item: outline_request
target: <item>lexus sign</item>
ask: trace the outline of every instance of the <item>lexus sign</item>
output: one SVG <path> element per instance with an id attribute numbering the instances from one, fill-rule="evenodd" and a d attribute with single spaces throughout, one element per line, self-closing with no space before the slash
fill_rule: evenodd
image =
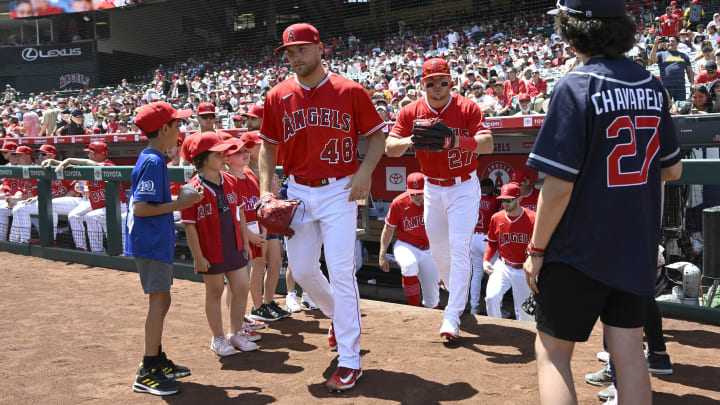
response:
<path id="1" fill-rule="evenodd" d="M 21 53 L 22 59 L 28 62 L 32 62 L 37 60 L 40 58 L 54 58 L 61 57 L 82 56 L 82 49 L 79 47 L 76 48 L 61 48 L 41 50 L 34 48 L 24 48 Z"/>

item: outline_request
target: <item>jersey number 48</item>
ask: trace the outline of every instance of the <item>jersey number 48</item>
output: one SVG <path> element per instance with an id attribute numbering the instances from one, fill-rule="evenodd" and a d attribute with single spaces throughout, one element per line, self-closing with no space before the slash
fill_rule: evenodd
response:
<path id="1" fill-rule="evenodd" d="M 660 122 L 660 118 L 656 116 L 637 116 L 633 122 L 630 117 L 626 116 L 617 117 L 606 130 L 606 136 L 609 140 L 617 138 L 622 130 L 627 130 L 630 134 L 630 142 L 616 145 L 607 158 L 607 183 L 608 187 L 619 187 L 645 184 L 647 181 L 649 167 L 657 153 L 659 149 L 659 145 L 658 126 Z M 643 163 L 639 171 L 622 171 L 620 164 L 621 159 L 632 159 L 639 161 L 637 153 L 637 138 L 636 134 L 637 130 L 651 130 L 652 134 L 646 146 Z M 638 162 L 631 166 L 636 167 Z"/>
<path id="2" fill-rule="evenodd" d="M 352 162 L 354 155 L 354 151 L 352 138 L 346 137 L 341 140 L 335 139 L 330 139 L 323 149 L 320 158 L 332 164 L 336 164 L 341 160 L 346 163 Z"/>

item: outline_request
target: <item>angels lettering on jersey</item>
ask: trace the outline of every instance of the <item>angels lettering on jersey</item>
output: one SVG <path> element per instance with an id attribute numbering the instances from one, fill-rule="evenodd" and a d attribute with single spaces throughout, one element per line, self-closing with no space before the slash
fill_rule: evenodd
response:
<path id="1" fill-rule="evenodd" d="M 403 230 L 405 231 L 409 231 L 425 225 L 424 220 L 422 215 L 418 215 L 420 216 L 407 217 L 403 219 Z"/>
<path id="2" fill-rule="evenodd" d="M 311 107 L 306 109 L 295 110 L 291 115 L 286 111 L 283 116 L 284 140 L 287 141 L 298 131 L 307 127 L 323 127 L 337 129 L 349 134 L 351 127 L 351 115 L 347 113 L 342 113 L 336 109 Z"/>

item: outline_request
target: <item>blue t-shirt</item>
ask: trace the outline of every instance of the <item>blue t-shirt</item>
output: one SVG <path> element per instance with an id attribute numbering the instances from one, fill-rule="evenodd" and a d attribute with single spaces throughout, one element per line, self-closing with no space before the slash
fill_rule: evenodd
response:
<path id="1" fill-rule="evenodd" d="M 659 67 L 661 80 L 664 85 L 670 87 L 684 87 L 685 85 L 686 67 L 691 66 L 690 60 L 687 54 L 677 51 L 661 51 L 657 53 L 657 62 Z"/>
<path id="2" fill-rule="evenodd" d="M 651 296 L 654 292 L 660 227 L 661 187 L 661 168 L 676 164 L 681 157 L 672 120 L 669 115 L 667 95 L 659 81 L 641 66 L 627 59 L 593 58 L 585 65 L 563 77 L 554 89 L 548 112 L 526 165 L 575 184 L 566 210 L 547 247 L 545 263 L 560 262 L 571 265 L 590 277 L 615 288 L 638 295 Z"/>
<path id="3" fill-rule="evenodd" d="M 140 217 L 133 214 L 132 206 L 134 202 L 145 201 L 155 203 L 168 203 L 172 201 L 166 160 L 164 155 L 153 149 L 148 148 L 142 151 L 132 172 L 132 183 L 127 221 L 126 243 L 125 254 L 129 256 L 147 258 L 173 264 L 175 241 L 175 234 L 173 214 L 169 213 L 153 216 Z"/>

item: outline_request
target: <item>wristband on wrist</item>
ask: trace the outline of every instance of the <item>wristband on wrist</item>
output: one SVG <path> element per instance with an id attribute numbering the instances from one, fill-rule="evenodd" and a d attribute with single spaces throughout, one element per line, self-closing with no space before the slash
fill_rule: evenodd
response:
<path id="1" fill-rule="evenodd" d="M 536 257 L 540 258 L 544 257 L 545 249 L 540 249 L 535 247 L 532 242 L 530 242 L 527 248 L 526 252 L 528 256 Z"/>
<path id="2" fill-rule="evenodd" d="M 461 149 L 466 150 L 472 152 L 474 152 L 478 145 L 478 141 L 473 137 L 462 136 L 459 138 L 458 147 Z"/>

